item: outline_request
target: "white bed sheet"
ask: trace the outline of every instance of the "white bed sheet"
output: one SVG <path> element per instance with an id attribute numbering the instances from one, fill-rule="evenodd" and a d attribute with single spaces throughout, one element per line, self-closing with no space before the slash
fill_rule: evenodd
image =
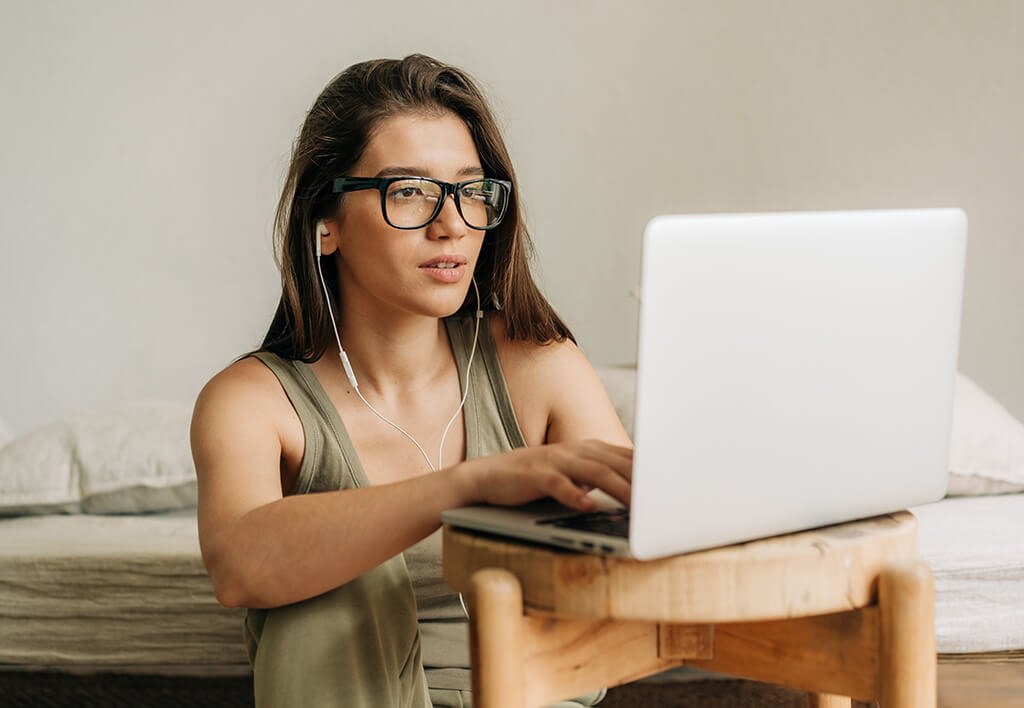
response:
<path id="1" fill-rule="evenodd" d="M 930 566 L 935 577 L 936 597 L 936 640 L 939 654 L 998 652 L 1024 649 L 1024 493 L 993 496 L 951 497 L 936 503 L 910 508 L 919 521 L 919 554 Z"/>
<path id="2" fill-rule="evenodd" d="M 142 672 L 182 675 L 236 675 L 249 671 L 242 640 L 242 610 L 224 608 L 217 603 L 199 553 L 195 508 L 170 513 L 132 516 L 62 515 L 0 519 L 0 669 Z"/>

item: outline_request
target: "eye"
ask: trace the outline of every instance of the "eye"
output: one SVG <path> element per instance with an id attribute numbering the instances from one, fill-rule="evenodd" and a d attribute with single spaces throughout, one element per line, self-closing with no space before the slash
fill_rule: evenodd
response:
<path id="1" fill-rule="evenodd" d="M 397 180 L 389 185 L 387 195 L 388 200 L 394 203 L 419 204 L 425 202 L 436 201 L 440 192 L 440 188 L 432 182 L 419 178 L 407 178 L 405 179 Z"/>
<path id="2" fill-rule="evenodd" d="M 485 201 L 488 199 L 488 193 L 480 183 L 474 183 L 476 184 L 466 185 L 461 190 L 461 198 L 474 200 Z"/>
<path id="3" fill-rule="evenodd" d="M 392 197 L 403 199 L 408 199 L 422 197 L 423 193 L 420 188 L 413 186 L 405 186 L 392 190 Z"/>

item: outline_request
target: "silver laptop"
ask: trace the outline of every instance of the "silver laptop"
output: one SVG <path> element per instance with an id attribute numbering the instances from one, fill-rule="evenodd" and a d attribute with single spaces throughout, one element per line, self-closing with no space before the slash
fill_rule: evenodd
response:
<path id="1" fill-rule="evenodd" d="M 444 512 L 443 523 L 584 551 L 650 559 L 882 514 L 943 498 L 946 489 L 953 389 L 957 360 L 966 238 L 966 215 L 959 209 L 658 216 L 647 225 L 643 239 L 632 498 L 628 511 L 605 494 L 599 511 L 586 515 L 548 500 L 513 508 L 474 506 Z"/>

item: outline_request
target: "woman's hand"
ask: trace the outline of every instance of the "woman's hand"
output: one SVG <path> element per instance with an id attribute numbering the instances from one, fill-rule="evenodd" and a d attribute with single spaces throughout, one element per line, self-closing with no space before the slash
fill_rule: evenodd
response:
<path id="1" fill-rule="evenodd" d="M 465 482 L 471 503 L 516 506 L 548 496 L 568 506 L 585 511 L 595 509 L 596 503 L 586 495 L 590 489 L 598 487 L 627 506 L 630 501 L 630 489 L 633 449 L 590 439 L 514 449 L 508 452 L 465 461 L 455 466 L 453 472 Z"/>

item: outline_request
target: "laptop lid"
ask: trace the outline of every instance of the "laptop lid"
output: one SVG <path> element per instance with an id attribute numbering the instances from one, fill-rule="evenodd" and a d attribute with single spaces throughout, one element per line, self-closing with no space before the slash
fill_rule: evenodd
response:
<path id="1" fill-rule="evenodd" d="M 913 210 L 661 216 L 648 223 L 643 239 L 634 465 L 629 544 L 635 558 L 650 558 L 753 539 L 883 513 L 940 499 L 946 491 L 952 399 L 958 348 L 967 218 L 959 209 Z"/>

